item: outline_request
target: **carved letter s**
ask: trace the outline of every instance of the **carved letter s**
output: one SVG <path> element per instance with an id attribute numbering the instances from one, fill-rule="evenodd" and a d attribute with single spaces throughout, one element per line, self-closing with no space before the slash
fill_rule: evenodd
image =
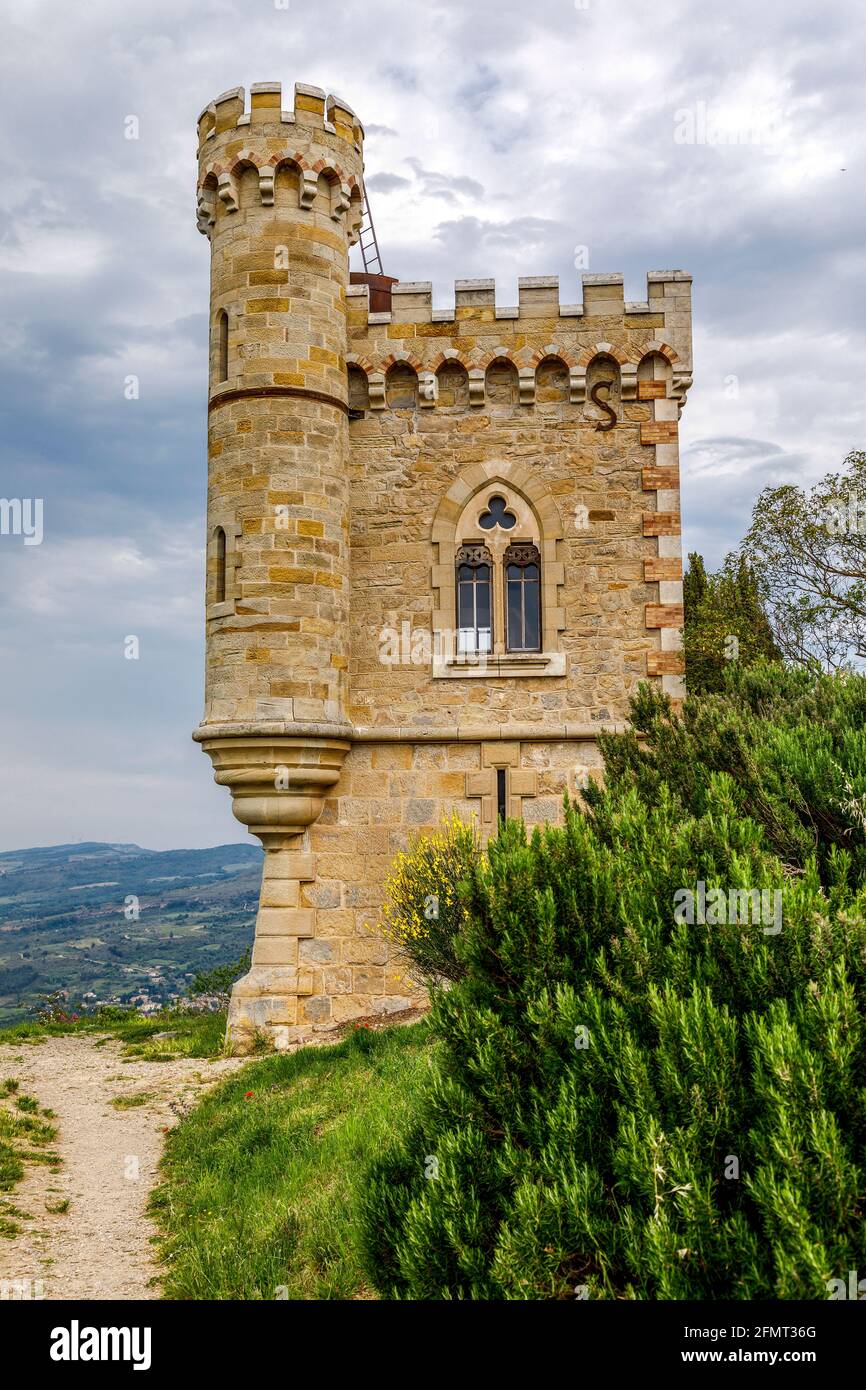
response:
<path id="1" fill-rule="evenodd" d="M 615 383 L 611 380 L 603 380 L 595 383 L 589 392 L 590 398 L 598 407 L 607 413 L 608 419 L 595 421 L 595 430 L 608 431 L 614 428 L 617 423 L 616 412 L 607 400 L 600 399 L 597 393 L 603 388 L 607 388 L 608 392 Z"/>

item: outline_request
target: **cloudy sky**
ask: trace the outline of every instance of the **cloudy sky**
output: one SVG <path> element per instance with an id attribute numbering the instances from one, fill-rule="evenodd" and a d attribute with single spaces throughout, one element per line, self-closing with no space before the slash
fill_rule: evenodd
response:
<path id="1" fill-rule="evenodd" d="M 1 535 L 0 699 L 3 741 L 0 849 L 87 839 L 137 842 L 155 848 L 207 845 L 244 838 L 202 752 L 188 738 L 202 711 L 202 609 L 208 248 L 194 227 L 195 117 L 208 100 L 229 87 L 271 80 L 311 82 L 346 97 L 367 125 L 367 175 L 386 271 L 401 278 L 433 280 L 435 304 L 452 302 L 454 278 L 496 276 L 499 301 L 515 304 L 517 276 L 558 273 L 565 302 L 581 298 L 574 248 L 588 247 L 590 271 L 624 271 L 627 299 L 645 299 L 645 271 L 679 266 L 694 274 L 695 382 L 683 420 L 685 545 L 716 563 L 742 537 L 754 498 L 765 484 L 813 477 L 863 443 L 866 366 L 864 154 L 865 16 L 861 0 L 729 0 L 721 6 L 694 0 L 470 0 L 138 0 L 88 0 L 86 5 L 6 0 L 0 57 L 4 218 L 0 229 L 2 453 L 0 496 L 44 499 L 43 544 Z M 140 660 L 124 659 L 124 638 L 139 637 Z M 124 399 L 127 376 L 139 377 L 139 399 Z M 124 138 L 135 115 L 139 139 Z"/>

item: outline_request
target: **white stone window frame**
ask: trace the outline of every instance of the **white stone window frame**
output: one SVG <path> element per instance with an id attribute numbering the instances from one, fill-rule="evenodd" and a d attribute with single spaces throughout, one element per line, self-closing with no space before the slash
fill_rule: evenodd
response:
<path id="1" fill-rule="evenodd" d="M 563 677 L 566 673 L 566 656 L 560 640 L 566 623 L 558 592 L 564 581 L 564 566 L 557 560 L 557 543 L 563 536 L 558 510 L 545 485 L 537 481 L 525 465 L 504 463 L 496 465 L 477 465 L 456 481 L 440 504 L 434 523 L 432 538 L 438 549 L 438 562 L 432 566 L 432 585 L 434 590 L 433 631 L 433 679 L 491 679 L 509 677 Z M 475 660 L 459 656 L 457 649 L 456 557 L 461 545 L 485 544 L 495 557 L 492 590 L 494 639 L 492 652 L 479 654 Z M 541 560 L 541 652 L 506 652 L 505 647 L 505 578 L 501 559 L 509 544 L 520 542 L 535 544 Z M 511 529 L 479 527 L 479 519 L 495 496 L 503 497 L 508 508 L 518 519 Z"/>
<path id="2" fill-rule="evenodd" d="M 207 567 L 206 575 L 208 599 L 206 606 L 206 620 L 216 619 L 234 614 L 239 593 L 237 571 L 240 565 L 240 555 L 239 540 L 242 534 L 242 526 L 232 517 L 217 517 L 211 521 L 209 526 L 206 555 Z M 211 596 L 215 591 L 218 556 L 217 549 L 217 534 L 220 529 L 224 532 L 226 545 L 225 554 L 225 599 L 220 602 L 211 601 Z"/>

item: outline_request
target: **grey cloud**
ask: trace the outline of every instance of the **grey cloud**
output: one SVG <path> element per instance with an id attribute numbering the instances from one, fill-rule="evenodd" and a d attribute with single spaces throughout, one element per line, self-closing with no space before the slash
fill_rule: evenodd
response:
<path id="1" fill-rule="evenodd" d="M 465 216 L 453 221 L 438 223 L 434 233 L 436 238 L 450 245 L 472 245 L 487 248 L 520 249 L 531 254 L 533 247 L 549 245 L 557 230 L 556 224 L 541 218 L 520 217 L 501 222 L 495 222 L 475 217 Z M 547 273 L 541 269 L 537 273 Z"/>
<path id="2" fill-rule="evenodd" d="M 741 0 L 696 11 L 686 0 L 657 0 L 650 27 L 640 6 L 487 0 L 418 8 L 397 0 L 319 0 L 312 24 L 300 3 L 285 11 L 228 0 L 156 0 L 133 11 L 110 0 L 57 8 L 44 0 L 13 0 L 4 19 L 1 88 L 9 135 L 2 151 L 5 223 L 0 250 L 3 492 L 45 497 L 46 541 L 25 555 L 0 545 L 6 618 L 0 639 L 2 715 L 17 744 L 4 770 L 7 797 L 0 844 L 91 838 L 135 839 L 158 846 L 226 842 L 240 833 L 190 738 L 202 699 L 201 558 L 204 507 L 208 257 L 192 216 L 195 116 L 209 98 L 239 83 L 282 77 L 286 106 L 295 79 L 343 93 L 366 123 L 368 188 L 405 194 L 376 202 L 377 235 L 389 274 L 434 282 L 434 302 L 452 303 L 454 278 L 495 275 L 500 303 L 515 303 L 519 275 L 558 273 L 564 301 L 582 297 L 574 247 L 589 247 L 590 271 L 623 270 L 628 298 L 644 299 L 647 269 L 679 264 L 694 274 L 695 380 L 682 421 L 684 542 L 716 563 L 743 535 L 754 499 L 766 482 L 815 477 L 866 438 L 863 384 L 866 371 L 862 85 L 863 25 L 860 0 L 794 0 L 768 7 Z M 778 103 L 785 135 L 775 150 L 675 144 L 674 113 L 701 102 L 743 110 Z M 142 663 L 123 663 L 117 643 L 135 622 L 145 637 Z M 140 376 L 140 400 L 123 400 L 125 374 Z M 123 140 L 123 119 L 140 117 L 141 139 Z M 733 374 L 740 383 L 736 400 L 722 385 Z M 49 816 L 42 786 L 52 778 Z"/>
<path id="3" fill-rule="evenodd" d="M 809 470 L 809 459 L 787 451 L 773 441 L 739 436 L 719 436 L 697 440 L 684 451 L 681 462 L 684 527 L 683 551 L 698 550 L 712 567 L 719 565 L 727 552 L 736 549 L 747 528 L 752 505 L 763 488 L 789 482 L 805 476 Z"/>
<path id="4" fill-rule="evenodd" d="M 422 191 L 432 196 L 440 196 L 443 191 L 452 195 L 456 193 L 471 198 L 483 198 L 485 189 L 479 182 L 465 175 L 443 173 L 425 168 L 421 160 L 416 157 L 408 157 L 405 161 L 412 169 L 422 186 Z"/>
<path id="5" fill-rule="evenodd" d="M 365 187 L 370 191 L 377 191 L 387 194 L 401 188 L 407 188 L 411 186 L 411 181 L 397 174 L 382 172 L 365 179 Z"/>

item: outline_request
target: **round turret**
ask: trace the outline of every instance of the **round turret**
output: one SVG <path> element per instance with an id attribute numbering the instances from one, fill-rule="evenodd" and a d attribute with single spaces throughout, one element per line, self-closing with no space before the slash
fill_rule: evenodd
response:
<path id="1" fill-rule="evenodd" d="M 302 901 L 303 884 L 315 878 L 314 858 L 303 849 L 308 826 L 317 818 L 349 751 L 347 709 L 349 575 L 347 327 L 346 293 L 350 244 L 357 238 L 362 216 L 362 127 L 344 101 L 298 83 L 293 111 L 283 111 L 279 83 L 254 85 L 247 113 L 242 88 L 222 94 L 199 117 L 198 226 L 211 242 L 205 715 L 194 736 L 211 756 L 217 782 L 230 788 L 234 813 L 262 841 L 266 853 L 251 970 L 233 989 L 228 1032 L 235 1046 L 248 1047 L 259 1029 L 275 1029 L 282 1046 L 297 1018 L 298 997 L 310 993 L 310 972 L 299 964 L 299 942 L 315 935 L 315 912 Z"/>
<path id="2" fill-rule="evenodd" d="M 203 726 L 223 725 L 340 726 L 345 724 L 348 620 L 348 530 L 346 320 L 349 245 L 357 238 L 362 209 L 362 127 L 344 101 L 298 83 L 293 111 L 283 111 L 279 83 L 253 85 L 248 113 L 242 88 L 225 93 L 206 108 L 199 119 L 198 225 L 211 242 L 206 709 Z"/>

